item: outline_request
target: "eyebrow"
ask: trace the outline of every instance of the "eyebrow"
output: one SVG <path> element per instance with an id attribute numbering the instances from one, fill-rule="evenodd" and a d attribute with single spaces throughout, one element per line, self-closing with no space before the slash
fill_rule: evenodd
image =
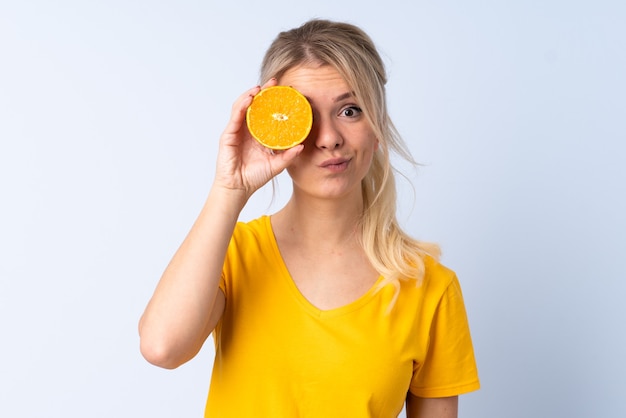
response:
<path id="1" fill-rule="evenodd" d="M 352 97 L 354 97 L 354 92 L 348 92 L 338 96 L 333 99 L 334 102 L 338 102 L 345 99 Z"/>
<path id="2" fill-rule="evenodd" d="M 333 102 L 339 102 L 348 98 L 354 97 L 355 96 L 354 92 L 346 92 L 332 99 Z M 309 96 L 305 96 L 306 99 L 310 102 L 312 102 L 312 100 Z"/>

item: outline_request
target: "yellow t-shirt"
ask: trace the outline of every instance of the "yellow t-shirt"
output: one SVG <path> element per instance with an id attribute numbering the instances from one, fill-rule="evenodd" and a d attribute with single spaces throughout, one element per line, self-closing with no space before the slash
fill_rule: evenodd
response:
<path id="1" fill-rule="evenodd" d="M 307 301 L 295 286 L 280 255 L 268 216 L 250 222 L 237 225 L 226 256 L 220 287 L 226 297 L 225 311 L 214 332 L 216 355 L 205 414 L 209 418 L 282 417 L 342 418 L 395 417 L 401 412 L 408 390 L 419 397 L 443 397 L 456 395 L 478 389 L 479 383 L 470 334 L 460 287 L 454 273 L 430 258 L 426 259 L 427 272 L 422 285 L 417 288 L 413 281 L 402 281 L 400 294 L 394 308 L 386 313 L 395 291 L 391 284 L 376 292 L 373 288 L 354 302 L 336 309 L 320 310 Z"/>

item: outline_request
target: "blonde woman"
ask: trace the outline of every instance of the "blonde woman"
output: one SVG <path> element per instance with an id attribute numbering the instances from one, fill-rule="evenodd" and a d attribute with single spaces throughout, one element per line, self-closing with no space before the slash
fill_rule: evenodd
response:
<path id="1" fill-rule="evenodd" d="M 261 68 L 262 87 L 288 84 L 303 93 L 311 102 L 315 122 L 306 142 L 280 153 L 271 153 L 252 138 L 245 125 L 245 112 L 261 85 L 248 90 L 234 102 L 229 123 L 221 136 L 214 182 L 199 216 L 163 274 L 139 324 L 142 354 L 151 364 L 173 369 L 194 357 L 210 334 L 214 336 L 216 355 L 205 413 L 205 417 L 397 417 L 406 404 L 407 417 L 456 418 L 459 395 L 480 388 L 462 295 L 456 275 L 437 261 L 437 247 L 416 241 L 401 230 L 396 220 L 396 193 L 389 153 L 395 152 L 413 161 L 388 117 L 385 94 L 386 75 L 383 63 L 371 39 L 358 26 L 314 19 L 293 30 L 280 33 L 267 52 Z M 286 205 L 276 213 L 244 223 L 237 220 L 249 197 L 286 168 L 293 182 L 293 193 Z"/>

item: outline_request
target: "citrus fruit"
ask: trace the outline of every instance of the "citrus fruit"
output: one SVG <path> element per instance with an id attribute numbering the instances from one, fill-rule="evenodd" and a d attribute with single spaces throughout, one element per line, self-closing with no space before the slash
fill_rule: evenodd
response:
<path id="1" fill-rule="evenodd" d="M 295 89 L 289 86 L 273 86 L 264 89 L 254 96 L 251 105 L 247 108 L 246 119 L 248 128 L 253 137 L 265 147 L 278 150 L 290 148 L 304 141 L 310 132 L 312 125 L 312 108 L 307 99 Z"/>

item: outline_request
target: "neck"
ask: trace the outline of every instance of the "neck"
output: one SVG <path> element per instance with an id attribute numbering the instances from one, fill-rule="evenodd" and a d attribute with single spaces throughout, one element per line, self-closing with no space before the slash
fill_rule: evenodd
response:
<path id="1" fill-rule="evenodd" d="M 274 227 L 302 244 L 310 243 L 311 245 L 327 247 L 342 246 L 350 242 L 355 242 L 357 226 L 362 214 L 363 200 L 341 201 L 330 199 L 300 199 L 294 194 L 285 207 L 272 217 Z"/>

